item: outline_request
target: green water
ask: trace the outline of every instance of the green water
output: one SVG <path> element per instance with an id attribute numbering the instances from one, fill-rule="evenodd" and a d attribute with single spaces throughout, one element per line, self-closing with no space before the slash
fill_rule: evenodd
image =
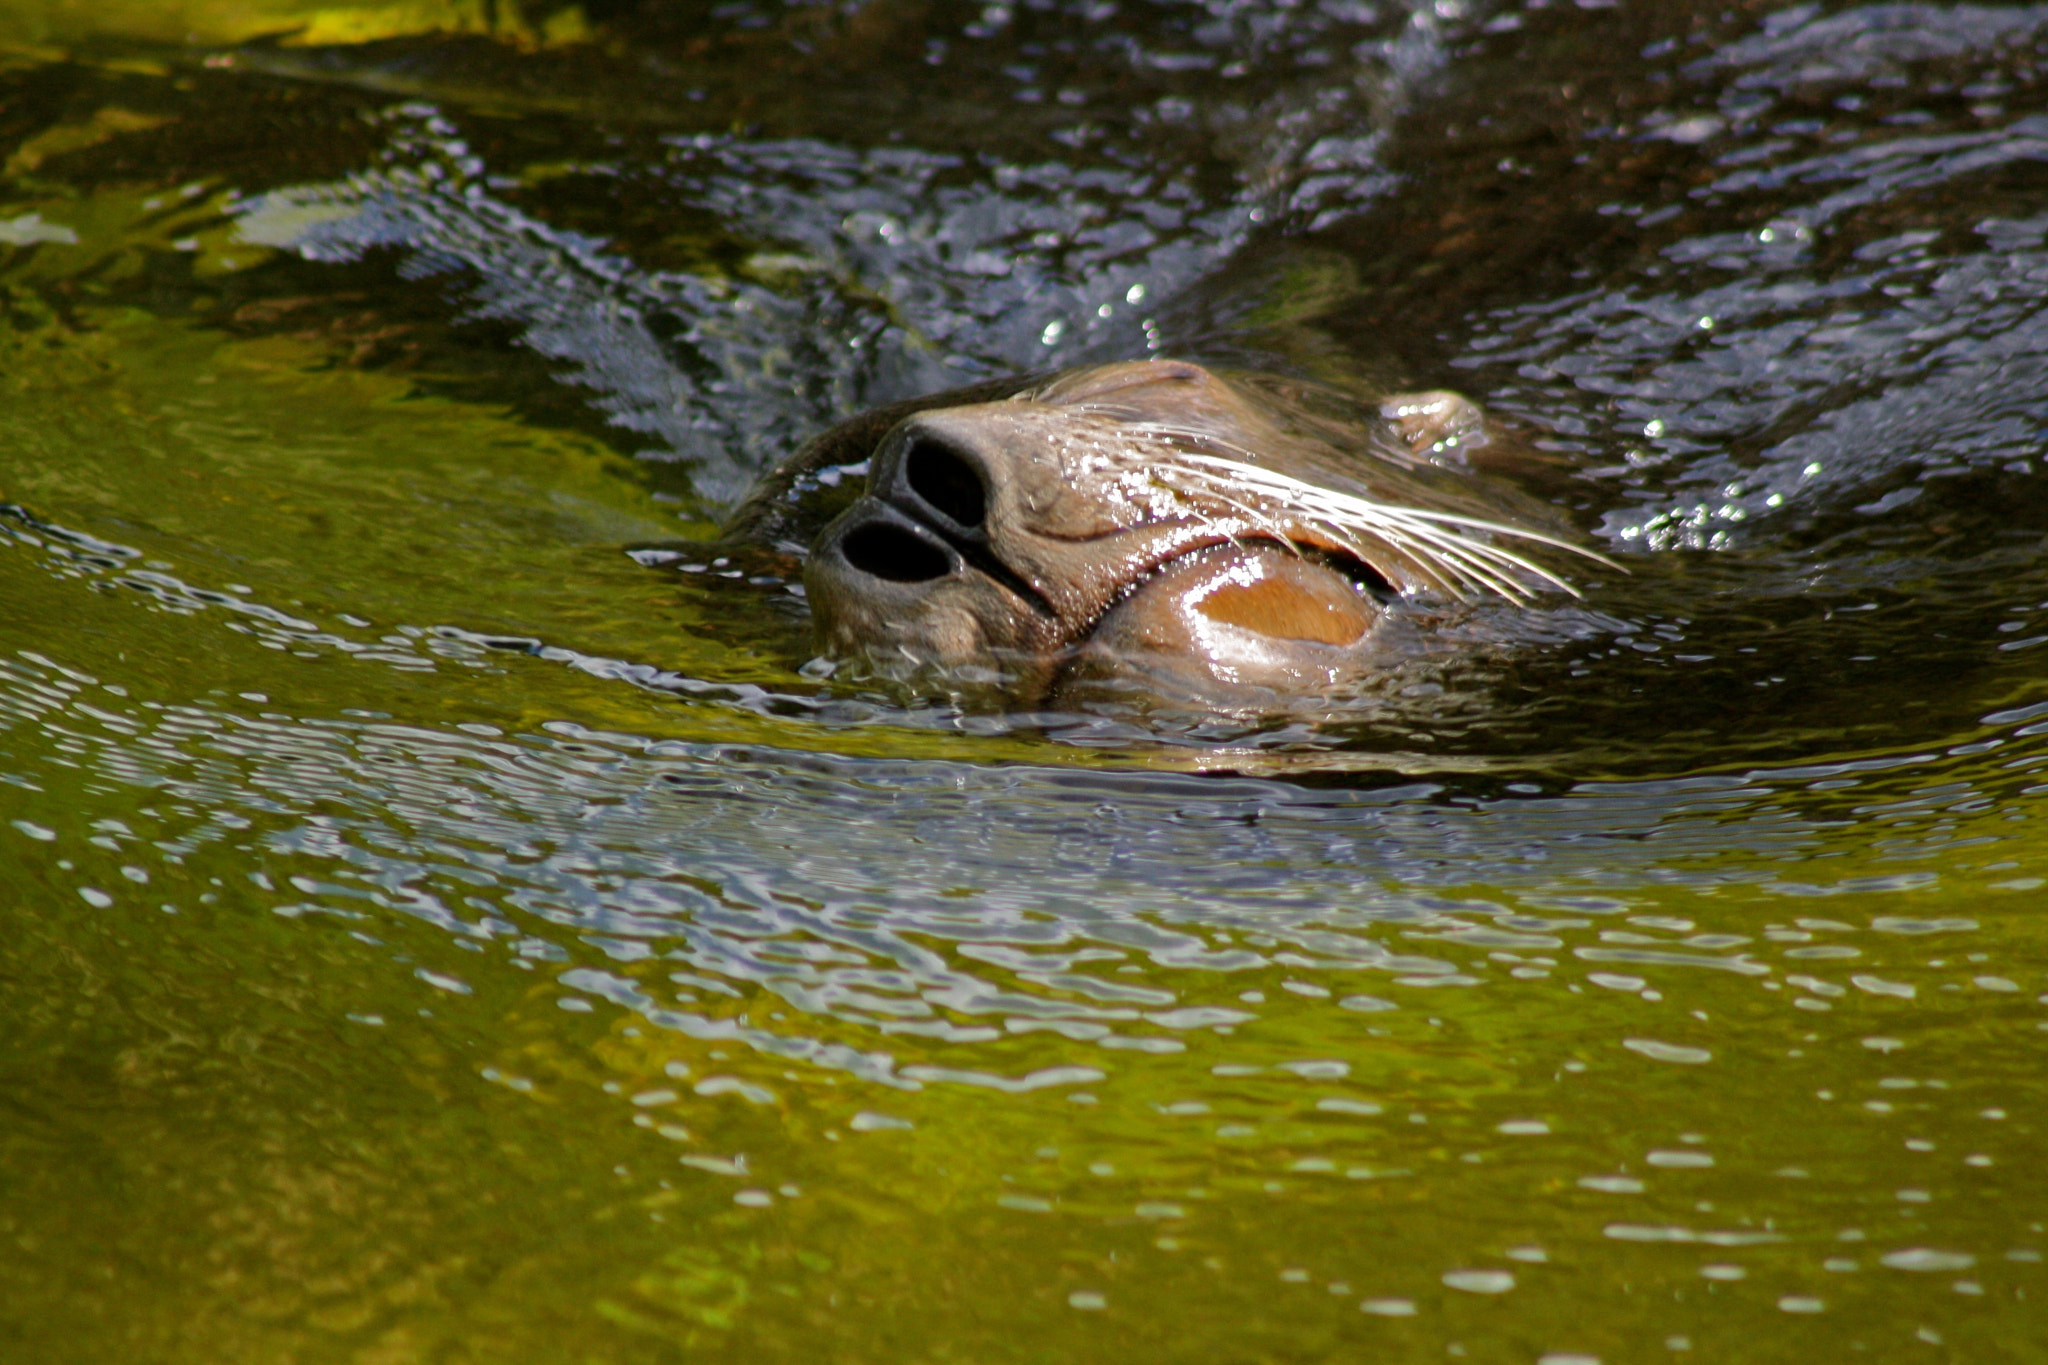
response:
<path id="1" fill-rule="evenodd" d="M 0 5 L 0 1356 L 27 1361 L 1070 1361 L 2047 1359 L 2048 964 L 2042 442 L 2048 375 L 2038 9 L 1125 5 L 235 6 Z M 844 411 L 982 375 L 1158 349 L 1347 379 L 1457 385 L 1533 433 L 1576 472 L 1549 494 L 1631 567 L 1535 633 L 1342 728 L 1201 737 L 1093 718 L 968 716 L 818 682 L 789 586 L 675 568 L 764 461 Z"/>

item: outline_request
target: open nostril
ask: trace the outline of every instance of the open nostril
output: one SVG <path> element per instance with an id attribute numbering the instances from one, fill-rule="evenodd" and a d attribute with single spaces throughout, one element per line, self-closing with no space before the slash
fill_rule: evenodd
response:
<path id="1" fill-rule="evenodd" d="M 893 525 L 871 523 L 852 530 L 841 540 L 840 553 L 852 567 L 874 577 L 896 582 L 917 583 L 944 577 L 952 570 L 951 560 L 946 553 L 918 536 Z"/>
<path id="2" fill-rule="evenodd" d="M 964 530 L 979 527 L 986 515 L 987 498 L 981 477 L 973 465 L 946 445 L 927 439 L 913 441 L 905 457 L 904 472 L 910 489 L 932 507 Z"/>

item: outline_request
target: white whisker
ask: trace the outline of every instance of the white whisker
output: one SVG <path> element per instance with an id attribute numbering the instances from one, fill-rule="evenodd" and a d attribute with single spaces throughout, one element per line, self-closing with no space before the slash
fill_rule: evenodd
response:
<path id="1" fill-rule="evenodd" d="M 1403 507 L 1320 487 L 1242 459 L 1191 451 L 1178 442 L 1193 442 L 1250 456 L 1250 452 L 1207 433 L 1147 423 L 1139 430 L 1176 442 L 1171 454 L 1131 470 L 1172 493 L 1216 501 L 1300 553 L 1286 527 L 1308 522 L 1346 550 L 1370 562 L 1363 540 L 1373 540 L 1413 562 L 1414 566 L 1459 599 L 1488 592 L 1525 605 L 1531 598 L 1528 580 L 1579 597 L 1571 582 L 1524 555 L 1482 539 L 1480 535 L 1512 538 L 1566 552 L 1618 569 L 1606 556 L 1557 537 L 1502 522 L 1460 514 Z"/>

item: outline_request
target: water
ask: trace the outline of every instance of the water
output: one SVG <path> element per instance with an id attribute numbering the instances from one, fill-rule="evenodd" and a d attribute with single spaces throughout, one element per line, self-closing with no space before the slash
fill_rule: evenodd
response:
<path id="1" fill-rule="evenodd" d="M 92 1361 L 1589 1359 L 2041 1359 L 2044 953 L 2043 400 L 2042 8 L 1135 4 L 342 9 L 303 13 L 273 6 L 6 6 L 0 24 L 0 1112 L 0 1337 L 11 1358 Z M 961 713 L 816 682 L 787 585 L 648 567 L 625 551 L 701 540 L 763 462 L 844 411 L 954 382 L 1157 350 L 1353 382 L 1458 386 L 1559 457 L 1546 495 L 1627 565 L 1535 645 L 1478 654 L 1361 721 L 1221 734 Z"/>

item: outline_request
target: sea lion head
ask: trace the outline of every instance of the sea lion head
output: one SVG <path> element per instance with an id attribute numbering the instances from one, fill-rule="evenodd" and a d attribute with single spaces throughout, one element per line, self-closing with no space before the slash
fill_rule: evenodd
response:
<path id="1" fill-rule="evenodd" d="M 1380 660 L 1403 602 L 1425 593 L 1451 600 L 1482 592 L 1518 597 L 1554 577 L 1496 541 L 1509 536 L 1549 538 L 1506 522 L 1451 461 L 1418 449 L 1418 432 L 1438 456 L 1477 439 L 1476 409 L 1451 395 L 1425 395 L 1403 407 L 1342 410 L 1325 390 L 1218 374 L 1186 362 L 1148 361 L 1077 370 L 997 400 L 927 408 L 898 421 L 872 448 L 865 491 L 817 535 L 806 558 L 805 581 L 821 649 L 889 676 L 992 686 L 1025 705 L 1119 691 L 1236 706 L 1339 687 Z"/>

